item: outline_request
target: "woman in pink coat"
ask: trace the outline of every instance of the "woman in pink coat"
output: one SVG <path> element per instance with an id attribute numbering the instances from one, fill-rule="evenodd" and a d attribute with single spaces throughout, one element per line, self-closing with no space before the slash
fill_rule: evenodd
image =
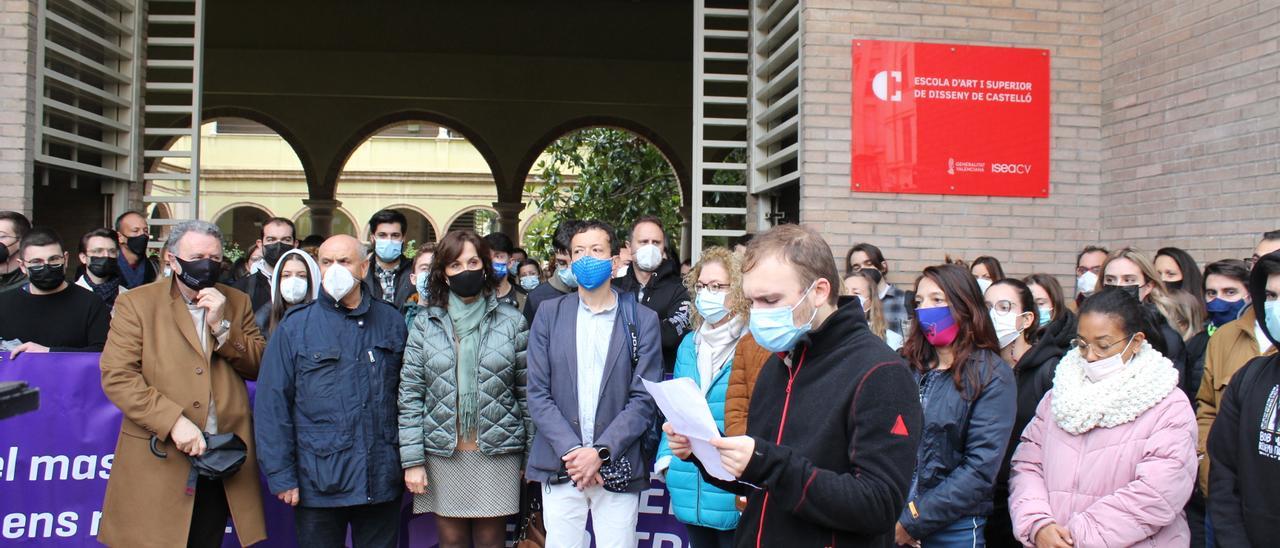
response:
<path id="1" fill-rule="evenodd" d="M 1151 345 L 1163 346 L 1140 303 L 1122 290 L 1106 289 L 1085 301 L 1080 311 L 1075 349 L 1063 357 L 1055 374 L 1054 387 L 1042 400 L 1012 459 L 1010 507 L 1015 536 L 1026 545 L 1041 548 L 1074 548 L 1139 546 L 1186 547 L 1190 544 L 1188 525 L 1182 510 L 1190 496 L 1196 476 L 1196 420 L 1185 394 L 1178 387 L 1178 374 L 1172 363 Z"/>

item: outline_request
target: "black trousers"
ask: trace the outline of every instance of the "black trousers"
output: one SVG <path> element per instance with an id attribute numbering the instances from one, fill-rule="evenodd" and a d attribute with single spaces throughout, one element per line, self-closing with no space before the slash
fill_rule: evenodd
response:
<path id="1" fill-rule="evenodd" d="M 229 508 L 222 480 L 210 480 L 201 478 L 197 480 L 193 512 L 190 524 L 187 544 L 188 548 L 218 548 L 222 545 L 229 514 Z"/>
<path id="2" fill-rule="evenodd" d="M 310 548 L 339 548 L 344 546 L 348 525 L 351 529 L 354 548 L 396 548 L 398 539 L 401 501 L 397 499 L 385 503 L 345 507 L 323 508 L 295 507 L 294 514 L 298 545 Z"/>
<path id="3" fill-rule="evenodd" d="M 710 528 L 686 524 L 687 535 L 690 548 L 732 548 L 735 531 L 731 530 L 724 531 Z"/>

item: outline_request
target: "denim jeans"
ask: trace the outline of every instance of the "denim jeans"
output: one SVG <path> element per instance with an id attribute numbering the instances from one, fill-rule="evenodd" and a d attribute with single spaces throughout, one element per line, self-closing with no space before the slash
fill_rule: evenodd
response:
<path id="1" fill-rule="evenodd" d="M 298 545 L 310 548 L 340 548 L 345 546 L 348 525 L 350 524 L 354 548 L 396 548 L 400 524 L 400 511 L 401 501 L 398 499 L 385 503 L 345 507 L 317 508 L 300 506 L 293 509 Z"/>
<path id="2" fill-rule="evenodd" d="M 686 524 L 687 535 L 690 548 L 732 548 L 733 544 L 734 530 L 722 530 Z"/>
<path id="3" fill-rule="evenodd" d="M 936 531 L 928 537 L 921 540 L 922 548 L 947 548 L 956 547 L 985 548 L 986 544 L 984 536 L 984 530 L 986 523 L 986 517 L 964 517 Z"/>

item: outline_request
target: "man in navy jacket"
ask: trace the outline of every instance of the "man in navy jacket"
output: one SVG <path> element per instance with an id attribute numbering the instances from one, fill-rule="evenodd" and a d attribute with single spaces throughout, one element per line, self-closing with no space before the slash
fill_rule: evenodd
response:
<path id="1" fill-rule="evenodd" d="M 542 304 L 530 333 L 528 352 L 528 408 L 537 429 L 525 476 L 543 484 L 544 515 L 548 547 L 586 547 L 585 523 L 591 513 L 598 547 L 635 547 L 639 494 L 648 484 L 648 472 L 655 448 L 648 445 L 655 415 L 654 403 L 640 380 L 660 381 L 663 360 L 657 314 L 609 286 L 618 247 L 611 226 L 597 221 L 586 221 L 578 225 L 570 244 L 578 291 Z"/>
<path id="2" fill-rule="evenodd" d="M 277 328 L 264 355 L 255 400 L 255 434 L 258 444 L 258 458 L 272 494 L 294 507 L 299 546 L 343 547 L 348 525 L 352 525 L 354 546 L 396 546 L 402 490 L 402 472 L 399 457 L 397 395 L 404 344 L 407 337 L 407 326 L 395 308 L 375 296 L 359 282 L 369 267 L 365 247 L 349 235 L 329 238 L 318 251 L 323 291 L 314 302 L 291 309 Z"/>

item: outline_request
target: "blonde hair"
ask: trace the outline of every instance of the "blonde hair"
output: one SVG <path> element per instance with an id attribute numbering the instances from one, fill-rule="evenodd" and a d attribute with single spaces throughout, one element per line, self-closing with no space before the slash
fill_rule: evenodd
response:
<path id="1" fill-rule="evenodd" d="M 726 306 L 730 313 L 746 319 L 749 312 L 749 307 L 742 290 L 742 279 L 741 258 L 725 247 L 715 246 L 704 249 L 700 258 L 691 268 L 684 280 L 687 289 L 692 300 L 696 301 L 697 293 L 696 287 L 697 281 L 704 266 L 708 264 L 719 263 L 728 273 L 730 287 L 726 296 Z M 692 331 L 698 331 L 705 320 L 691 301 L 690 311 Z"/>
<path id="2" fill-rule="evenodd" d="M 859 277 L 865 280 L 869 287 L 869 295 L 867 299 L 869 306 L 866 314 L 869 327 L 876 336 L 884 340 L 886 336 L 887 324 L 883 311 L 883 305 L 877 294 L 879 280 L 875 279 L 868 269 L 864 269 L 855 272 L 851 272 L 846 276 L 842 285 L 844 286 L 843 295 L 853 295 L 852 290 L 846 283 L 849 278 Z"/>
<path id="3" fill-rule="evenodd" d="M 1137 265 L 1144 278 L 1142 285 L 1151 284 L 1152 288 L 1144 301 L 1153 304 L 1164 318 L 1186 339 L 1195 334 L 1196 327 L 1189 325 L 1191 319 L 1185 315 L 1181 305 L 1171 294 L 1158 274 L 1152 262 L 1141 252 L 1128 246 L 1109 254 L 1107 259 L 1102 266 L 1103 275 L 1099 277 L 1096 287 L 1097 291 L 1103 289 L 1108 266 L 1113 262 L 1120 259 L 1125 259 Z"/>

